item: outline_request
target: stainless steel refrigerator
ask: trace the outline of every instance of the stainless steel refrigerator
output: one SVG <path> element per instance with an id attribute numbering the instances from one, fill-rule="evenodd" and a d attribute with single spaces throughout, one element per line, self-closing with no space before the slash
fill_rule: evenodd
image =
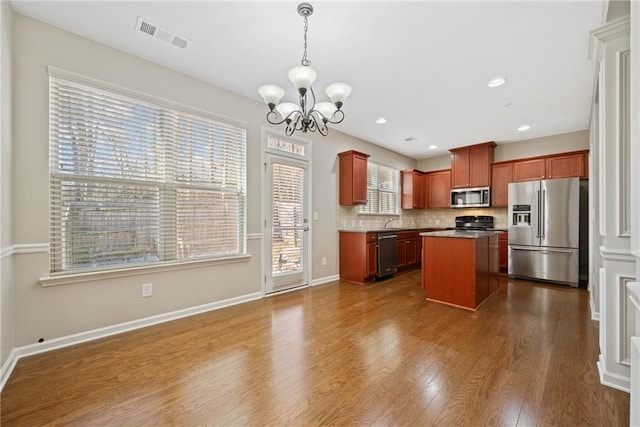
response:
<path id="1" fill-rule="evenodd" d="M 555 282 L 577 287 L 579 283 L 579 241 L 580 211 L 580 183 L 578 178 L 567 178 L 516 183 L 510 183 L 508 187 L 508 232 L 509 254 L 508 272 L 510 277 L 518 277 Z"/>

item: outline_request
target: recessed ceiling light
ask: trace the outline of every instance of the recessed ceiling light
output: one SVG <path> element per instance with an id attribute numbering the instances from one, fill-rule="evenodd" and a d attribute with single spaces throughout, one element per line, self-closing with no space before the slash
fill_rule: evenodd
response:
<path id="1" fill-rule="evenodd" d="M 503 85 L 505 82 L 506 84 L 507 79 L 503 77 L 497 77 L 489 82 L 488 85 L 490 87 L 497 87 Z"/>
<path id="2" fill-rule="evenodd" d="M 431 150 L 437 149 L 438 148 L 437 145 L 430 145 L 428 148 Z"/>
<path id="3" fill-rule="evenodd" d="M 376 120 L 377 125 L 378 124 L 383 124 L 387 122 L 387 120 L 383 117 L 381 117 Z"/>
<path id="4" fill-rule="evenodd" d="M 516 129 L 519 131 L 526 131 L 532 128 L 530 127 L 532 126 L 525 124 L 522 125 Z"/>

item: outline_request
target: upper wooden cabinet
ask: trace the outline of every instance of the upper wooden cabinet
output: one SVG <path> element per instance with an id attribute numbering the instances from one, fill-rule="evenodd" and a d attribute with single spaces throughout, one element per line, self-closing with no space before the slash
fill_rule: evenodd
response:
<path id="1" fill-rule="evenodd" d="M 451 169 L 438 171 L 430 172 L 425 174 L 426 179 L 425 192 L 427 199 L 427 208 L 450 208 L 451 182 Z"/>
<path id="2" fill-rule="evenodd" d="M 507 163 L 492 164 L 492 170 L 491 203 L 492 207 L 508 207 L 508 184 L 513 181 L 513 163 L 509 162 Z"/>
<path id="3" fill-rule="evenodd" d="M 536 158 L 533 159 L 517 161 L 513 163 L 513 182 L 529 181 L 534 180 L 540 180 L 545 178 L 545 158 Z"/>
<path id="4" fill-rule="evenodd" d="M 491 164 L 493 161 L 493 152 L 496 145 L 493 141 L 480 144 L 458 148 L 451 150 L 451 163 L 452 167 L 451 172 L 452 175 L 451 182 L 451 188 L 485 187 L 491 185 Z"/>
<path id="5" fill-rule="evenodd" d="M 401 171 L 401 209 L 420 209 L 425 208 L 424 173 L 418 170 L 410 169 Z"/>
<path id="6" fill-rule="evenodd" d="M 513 162 L 513 182 L 529 181 L 533 180 L 563 178 L 575 177 L 582 178 L 588 178 L 588 150 L 580 151 L 520 160 Z"/>
<path id="7" fill-rule="evenodd" d="M 339 204 L 348 206 L 366 204 L 367 202 L 367 159 L 369 155 L 352 150 L 337 154 L 339 157 Z"/>
<path id="8" fill-rule="evenodd" d="M 563 155 L 559 155 L 547 158 L 545 161 L 546 179 L 574 177 L 588 178 L 588 152 L 576 152 L 574 153 L 568 153 Z"/>

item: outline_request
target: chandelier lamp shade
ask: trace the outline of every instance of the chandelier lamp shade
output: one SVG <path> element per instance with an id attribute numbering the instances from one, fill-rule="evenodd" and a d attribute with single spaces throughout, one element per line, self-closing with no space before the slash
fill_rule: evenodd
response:
<path id="1" fill-rule="evenodd" d="M 288 73 L 288 77 L 297 91 L 298 99 L 298 104 L 290 102 L 280 102 L 285 95 L 285 90 L 280 86 L 268 84 L 260 86 L 257 90 L 270 110 L 265 114 L 268 122 L 275 125 L 286 124 L 285 134 L 290 137 L 295 131 L 310 132 L 317 131 L 325 137 L 328 133 L 327 123 L 338 124 L 344 120 L 344 113 L 342 107 L 346 99 L 350 94 L 352 90 L 351 86 L 345 83 L 334 83 L 327 86 L 325 92 L 331 101 L 317 102 L 312 85 L 317 77 L 317 73 L 311 66 L 311 61 L 307 59 L 307 41 L 308 17 L 312 15 L 314 9 L 310 3 L 302 3 L 297 8 L 298 14 L 304 18 L 304 51 L 300 65 L 291 68 Z"/>

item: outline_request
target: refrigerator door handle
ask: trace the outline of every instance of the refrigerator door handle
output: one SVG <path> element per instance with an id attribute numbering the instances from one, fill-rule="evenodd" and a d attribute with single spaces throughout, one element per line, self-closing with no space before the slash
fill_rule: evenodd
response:
<path id="1" fill-rule="evenodd" d="M 567 253 L 572 253 L 572 249 L 552 248 L 531 247 L 527 247 L 511 245 L 511 249 L 514 250 L 530 251 L 541 252 Z"/>
<path id="2" fill-rule="evenodd" d="M 537 221 L 537 225 L 536 238 L 540 238 L 541 237 L 540 230 L 540 221 L 541 217 L 540 212 L 538 212 Z M 537 203 L 538 209 L 539 211 L 540 203 L 540 190 L 537 190 Z"/>
<path id="3" fill-rule="evenodd" d="M 544 238 L 546 237 L 546 190 L 542 190 L 542 194 L 540 208 L 541 206 L 540 212 L 541 222 L 540 220 L 541 225 L 540 230 L 541 228 L 541 237 Z"/>

